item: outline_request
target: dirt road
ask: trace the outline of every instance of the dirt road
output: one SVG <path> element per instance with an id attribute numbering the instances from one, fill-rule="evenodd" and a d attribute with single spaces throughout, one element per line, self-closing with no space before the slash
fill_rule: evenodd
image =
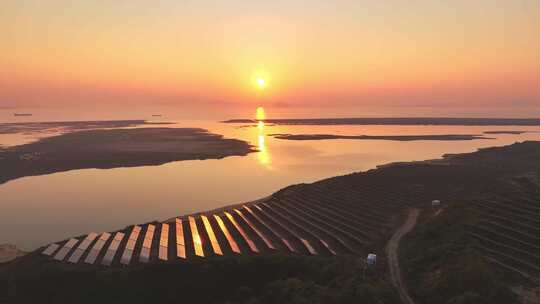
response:
<path id="1" fill-rule="evenodd" d="M 401 299 L 404 304 L 415 304 L 415 303 L 410 296 L 403 280 L 399 263 L 399 245 L 401 238 L 413 229 L 416 224 L 419 213 L 419 209 L 414 209 L 409 212 L 406 222 L 398 229 L 396 231 L 389 241 L 385 249 L 389 265 L 389 269 L 392 283 L 397 289 L 399 293 Z"/>

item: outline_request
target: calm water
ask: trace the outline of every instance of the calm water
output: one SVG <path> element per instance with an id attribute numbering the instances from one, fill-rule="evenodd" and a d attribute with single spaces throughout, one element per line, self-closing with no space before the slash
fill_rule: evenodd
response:
<path id="1" fill-rule="evenodd" d="M 280 126 L 244 127 L 208 121 L 178 121 L 177 127 L 202 127 L 231 138 L 243 139 L 258 147 L 261 151 L 244 157 L 229 157 L 221 160 L 187 161 L 176 162 L 158 166 L 101 170 L 94 169 L 80 170 L 35 177 L 27 177 L 12 181 L 0 186 L 0 243 L 13 243 L 24 249 L 29 250 L 50 242 L 93 231 L 97 232 L 118 229 L 130 224 L 166 219 L 178 215 L 216 208 L 221 206 L 264 197 L 290 184 L 315 181 L 323 178 L 372 168 L 384 163 L 438 158 L 445 153 L 470 152 L 482 147 L 499 146 L 525 140 L 540 140 L 540 133 L 527 133 L 519 135 L 489 135 L 497 139 L 491 140 L 457 141 L 417 141 L 411 142 L 338 140 L 316 141 L 290 141 L 276 139 L 266 135 L 273 133 L 312 133 L 390 135 L 419 134 L 476 134 L 491 130 L 523 130 L 540 131 L 540 127 L 402 126 Z M 35 134 L 0 135 L 0 145 L 18 144 L 36 138 Z"/>

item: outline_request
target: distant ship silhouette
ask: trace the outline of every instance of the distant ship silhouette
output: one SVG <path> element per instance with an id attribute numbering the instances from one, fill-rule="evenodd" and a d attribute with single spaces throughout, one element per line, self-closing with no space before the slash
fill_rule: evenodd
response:
<path id="1" fill-rule="evenodd" d="M 28 113 L 14 113 L 14 116 L 31 116 L 34 114 Z"/>

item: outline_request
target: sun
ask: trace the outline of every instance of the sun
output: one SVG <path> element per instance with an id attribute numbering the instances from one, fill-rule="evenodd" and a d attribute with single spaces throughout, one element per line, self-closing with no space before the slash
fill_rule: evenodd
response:
<path id="1" fill-rule="evenodd" d="M 257 77 L 255 81 L 256 85 L 258 89 L 264 89 L 266 87 L 267 83 L 266 79 L 261 77 Z"/>
<path id="2" fill-rule="evenodd" d="M 272 83 L 272 79 L 268 71 L 262 69 L 258 69 L 253 71 L 250 78 L 250 82 L 253 88 L 261 92 L 266 91 L 269 89 Z"/>

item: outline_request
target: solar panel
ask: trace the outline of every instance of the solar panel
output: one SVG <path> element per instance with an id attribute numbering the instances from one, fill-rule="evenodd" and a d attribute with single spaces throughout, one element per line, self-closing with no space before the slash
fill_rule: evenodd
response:
<path id="1" fill-rule="evenodd" d="M 235 228 L 239 231 L 241 235 L 247 243 L 251 250 L 254 252 L 258 253 L 259 251 L 257 247 L 247 234 L 237 222 L 231 214 L 227 212 L 224 213 L 231 222 Z"/>
<path id="2" fill-rule="evenodd" d="M 73 263 L 77 263 L 80 259 L 83 254 L 89 246 L 90 245 L 92 241 L 94 241 L 97 236 L 97 234 L 93 232 L 89 234 L 88 234 L 86 238 L 81 242 L 77 248 L 73 253 L 68 260 L 69 262 Z"/>
<path id="3" fill-rule="evenodd" d="M 141 230 L 141 226 L 134 226 L 131 232 L 127 242 L 126 247 L 120 261 L 120 263 L 124 265 L 128 265 L 130 263 L 133 253 L 136 242 L 139 236 Z"/>
<path id="4" fill-rule="evenodd" d="M 114 258 L 116 254 L 118 248 L 121 242 L 125 236 L 125 234 L 121 232 L 117 232 L 114 238 L 109 246 L 105 255 L 102 260 L 102 264 L 107 266 L 111 265 Z"/>
<path id="5" fill-rule="evenodd" d="M 247 206 L 244 206 L 244 210 L 245 209 L 252 215 L 264 226 L 273 233 L 279 238 L 281 239 L 281 240 L 289 250 L 290 252 L 297 253 L 297 251 L 284 236 L 274 229 L 265 221 L 255 213 Z"/>
<path id="6" fill-rule="evenodd" d="M 202 240 L 199 234 L 197 226 L 195 221 L 195 217 L 189 216 L 188 218 L 192 235 L 195 252 L 196 256 L 204 257 L 204 253 L 202 245 Z"/>
<path id="7" fill-rule="evenodd" d="M 163 223 L 161 229 L 160 242 L 158 258 L 161 260 L 168 260 L 168 248 L 169 228 L 169 224 L 167 223 Z"/>
<path id="8" fill-rule="evenodd" d="M 209 221 L 207 217 L 203 215 L 201 215 L 202 220 L 208 235 L 210 239 L 211 245 L 215 254 L 219 255 L 223 255 L 223 253 Z"/>
<path id="9" fill-rule="evenodd" d="M 176 238 L 177 256 L 184 259 L 186 258 L 185 242 L 184 235 L 183 231 L 182 220 L 177 218 L 176 221 Z"/>
<path id="10" fill-rule="evenodd" d="M 111 234 L 106 232 L 104 232 L 96 242 L 85 259 L 85 263 L 92 264 L 94 264 L 100 252 L 104 246 L 107 240 L 110 238 Z"/>
<path id="11" fill-rule="evenodd" d="M 54 244 L 50 244 L 42 253 L 49 256 L 52 255 L 57 250 L 61 247 L 57 244 L 53 243 Z"/>
<path id="12" fill-rule="evenodd" d="M 248 218 L 244 216 L 242 212 L 237 209 L 234 209 L 234 210 L 255 232 L 264 242 L 268 248 L 272 249 L 276 249 L 275 248 L 270 240 L 258 229 L 256 227 Z"/>
<path id="13" fill-rule="evenodd" d="M 241 253 L 240 249 L 236 242 L 230 233 L 222 220 L 218 215 L 214 215 L 214 217 L 216 220 L 219 226 L 226 238 L 233 252 L 237 253 Z"/>
<path id="14" fill-rule="evenodd" d="M 80 240 L 74 239 L 70 239 L 56 254 L 54 257 L 55 261 L 56 260 L 62 261 L 71 250 L 79 241 Z"/>
<path id="15" fill-rule="evenodd" d="M 152 244 L 153 238 L 155 231 L 155 226 L 151 224 L 150 223 L 147 227 L 147 231 L 146 231 L 144 239 L 140 257 L 139 260 L 144 263 L 150 262 L 149 261 L 150 255 L 150 251 Z"/>

